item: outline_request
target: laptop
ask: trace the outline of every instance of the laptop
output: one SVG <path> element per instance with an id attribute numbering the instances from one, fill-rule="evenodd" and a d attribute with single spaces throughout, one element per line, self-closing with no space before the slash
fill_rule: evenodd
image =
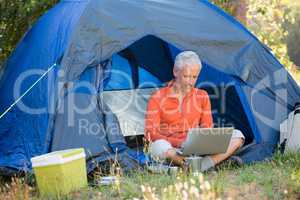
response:
<path id="1" fill-rule="evenodd" d="M 190 129 L 187 135 L 186 141 L 183 144 L 181 151 L 182 155 L 186 156 L 197 155 L 208 155 L 213 154 L 224 153 L 226 152 L 230 142 L 233 132 L 234 128 L 232 127 L 225 127 L 221 128 L 194 128 Z"/>

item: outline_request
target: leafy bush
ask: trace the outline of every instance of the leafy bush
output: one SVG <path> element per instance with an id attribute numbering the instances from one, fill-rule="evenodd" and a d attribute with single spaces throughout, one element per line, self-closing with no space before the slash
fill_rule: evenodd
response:
<path id="1" fill-rule="evenodd" d="M 296 65 L 300 66 L 300 60 L 299 56 L 300 52 L 299 48 L 300 42 L 300 33 L 299 29 L 300 21 L 300 16 L 299 12 L 300 6 L 300 1 L 288 0 L 212 0 L 212 2 L 221 7 L 230 14 L 234 16 L 240 21 L 247 26 L 250 31 L 259 38 L 259 40 L 268 46 L 283 65 L 293 74 L 295 79 L 300 83 L 299 73 L 299 69 Z M 245 15 L 241 17 L 239 12 L 238 14 L 239 7 L 242 7 L 242 12 L 244 8 L 246 8 Z"/>
<path id="2" fill-rule="evenodd" d="M 13 50 L 20 39 L 24 34 L 29 27 L 35 22 L 38 17 L 42 15 L 42 14 L 56 3 L 59 1 L 57 0 L 0 0 L 0 66 Z"/>

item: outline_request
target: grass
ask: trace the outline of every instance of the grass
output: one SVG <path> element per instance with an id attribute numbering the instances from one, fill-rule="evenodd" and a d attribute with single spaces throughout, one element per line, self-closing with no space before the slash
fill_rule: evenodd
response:
<path id="1" fill-rule="evenodd" d="M 180 173 L 175 176 L 164 174 L 153 174 L 146 172 L 136 172 L 129 176 L 121 176 L 118 183 L 108 186 L 98 185 L 88 187 L 72 193 L 67 196 L 62 197 L 62 199 L 157 199 L 228 199 L 239 199 L 243 198 L 248 199 L 300 199 L 300 153 L 288 153 L 284 155 L 276 154 L 273 160 L 266 162 L 262 162 L 237 168 L 232 166 L 223 166 L 217 171 L 211 171 L 202 175 L 194 176 Z M 38 195 L 36 187 L 30 187 L 25 184 L 23 179 L 16 179 L 11 183 L 2 180 L 0 196 L 0 199 L 41 199 Z"/>

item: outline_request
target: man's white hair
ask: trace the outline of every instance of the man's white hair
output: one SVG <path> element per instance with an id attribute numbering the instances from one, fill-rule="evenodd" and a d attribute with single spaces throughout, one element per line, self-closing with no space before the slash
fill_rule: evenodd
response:
<path id="1" fill-rule="evenodd" d="M 191 51 L 183 51 L 176 56 L 174 66 L 175 68 L 180 70 L 186 66 L 194 66 L 195 64 L 199 65 L 200 68 L 202 68 L 202 66 L 201 61 L 199 57 L 195 52 Z"/>

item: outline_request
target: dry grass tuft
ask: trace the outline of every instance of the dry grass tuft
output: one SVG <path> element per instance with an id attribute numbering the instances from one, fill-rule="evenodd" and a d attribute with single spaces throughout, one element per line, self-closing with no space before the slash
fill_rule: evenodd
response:
<path id="1" fill-rule="evenodd" d="M 209 182 L 204 180 L 203 174 L 199 174 L 198 179 L 191 178 L 188 180 L 179 176 L 178 178 L 177 176 L 177 180 L 175 183 L 168 186 L 162 188 L 160 192 L 154 187 L 152 187 L 148 185 L 142 185 L 141 188 L 143 194 L 143 198 L 146 200 L 161 200 L 159 199 L 166 200 L 170 199 L 179 200 L 200 200 L 198 199 L 212 200 L 219 199 L 216 194 L 213 190 L 210 183 Z"/>
<path id="2" fill-rule="evenodd" d="M 13 176 L 10 183 L 6 183 L 0 187 L 0 199 L 3 200 L 29 200 L 30 196 L 30 192 L 34 189 L 27 184 L 25 182 L 23 178 L 22 179 L 14 177 Z"/>

